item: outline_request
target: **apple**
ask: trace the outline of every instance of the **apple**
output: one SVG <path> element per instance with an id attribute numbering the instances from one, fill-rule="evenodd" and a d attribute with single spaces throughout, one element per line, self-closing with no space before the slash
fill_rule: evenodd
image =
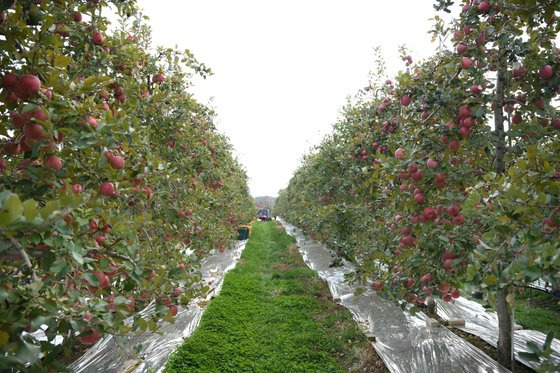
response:
<path id="1" fill-rule="evenodd" d="M 463 57 L 462 61 L 461 62 L 461 67 L 464 69 L 468 69 L 472 67 L 474 63 L 471 59 L 467 57 Z"/>
<path id="2" fill-rule="evenodd" d="M 417 171 L 411 174 L 411 178 L 416 182 L 421 180 L 423 176 L 422 172 L 421 170 L 417 170 Z"/>
<path id="3" fill-rule="evenodd" d="M 437 216 L 437 214 L 435 210 L 432 206 L 428 206 L 430 207 L 426 207 L 423 212 L 423 216 L 428 220 L 434 220 Z"/>
<path id="4" fill-rule="evenodd" d="M 459 149 L 460 145 L 460 142 L 457 140 L 452 140 L 449 144 L 449 146 L 448 146 L 451 151 L 455 152 Z"/>
<path id="5" fill-rule="evenodd" d="M 545 105 L 544 100 L 541 98 L 536 98 L 533 102 L 534 106 L 538 108 L 539 109 L 543 109 Z"/>
<path id="6" fill-rule="evenodd" d="M 446 302 L 450 302 L 452 300 L 452 296 L 449 294 L 446 294 L 442 295 L 442 300 Z"/>
<path id="7" fill-rule="evenodd" d="M 409 96 L 407 95 L 405 95 L 401 97 L 400 101 L 403 106 L 408 106 L 410 104 L 411 100 Z"/>
<path id="8" fill-rule="evenodd" d="M 13 156 L 21 153 L 21 149 L 19 144 L 15 142 L 6 142 L 4 145 L 4 150 L 5 154 Z"/>
<path id="9" fill-rule="evenodd" d="M 88 117 L 86 120 L 86 122 L 90 124 L 93 128 L 97 128 L 98 124 L 98 123 L 97 119 L 92 117 Z"/>
<path id="10" fill-rule="evenodd" d="M 7 73 L 3 78 L 1 84 L 3 88 L 11 90 L 18 84 L 19 79 L 17 75 L 12 73 Z"/>
<path id="11" fill-rule="evenodd" d="M 431 158 L 429 158 L 426 163 L 427 167 L 431 169 L 434 169 L 438 167 L 438 162 L 435 160 Z"/>
<path id="12" fill-rule="evenodd" d="M 521 114 L 517 113 L 512 116 L 512 123 L 517 125 L 521 123 L 522 123 L 522 118 Z"/>
<path id="13" fill-rule="evenodd" d="M 472 85 L 470 88 L 471 93 L 474 94 L 480 94 L 482 91 L 482 87 L 479 85 Z"/>
<path id="14" fill-rule="evenodd" d="M 123 168 L 125 167 L 125 163 L 124 159 L 120 156 L 116 155 L 117 156 L 113 156 L 109 159 L 109 163 L 111 167 L 118 170 Z"/>
<path id="15" fill-rule="evenodd" d="M 460 214 L 456 214 L 458 215 L 453 216 L 453 224 L 456 225 L 462 225 L 465 221 L 464 216 Z"/>
<path id="16" fill-rule="evenodd" d="M 478 10 L 483 13 L 488 13 L 490 9 L 490 5 L 488 1 L 484 0 L 480 2 L 478 6 Z"/>
<path id="17" fill-rule="evenodd" d="M 98 271 L 94 273 L 95 276 L 98 280 L 98 284 L 97 288 L 102 289 L 106 289 L 109 287 L 110 283 L 109 277 L 102 272 L 100 271 Z"/>
<path id="18" fill-rule="evenodd" d="M 414 200 L 419 204 L 424 203 L 426 200 L 425 196 L 422 194 L 415 194 L 414 196 Z"/>
<path id="19" fill-rule="evenodd" d="M 170 305 L 168 306 L 169 310 L 168 315 L 172 316 L 176 316 L 178 312 L 178 307 L 175 305 Z"/>
<path id="20" fill-rule="evenodd" d="M 376 280 L 371 283 L 371 287 L 374 291 L 378 292 L 382 290 L 384 287 L 384 283 Z"/>
<path id="21" fill-rule="evenodd" d="M 146 186 L 145 188 L 144 186 L 144 191 L 145 191 L 148 198 L 150 198 L 153 194 L 153 192 L 151 188 Z"/>
<path id="22" fill-rule="evenodd" d="M 433 276 L 432 278 L 431 274 L 427 273 L 421 277 L 420 280 L 421 283 L 424 283 L 433 281 Z"/>
<path id="23" fill-rule="evenodd" d="M 451 271 L 455 269 L 453 259 L 445 259 L 443 263 L 443 267 L 448 271 Z"/>
<path id="24" fill-rule="evenodd" d="M 115 196 L 115 189 L 114 185 L 110 182 L 102 182 L 99 187 L 99 193 L 103 196 Z"/>
<path id="25" fill-rule="evenodd" d="M 13 89 L 14 92 L 17 97 L 26 102 L 30 97 L 36 96 L 39 92 L 41 88 L 41 83 L 38 77 L 34 75 L 27 74 L 20 77 L 17 82 Z"/>
<path id="26" fill-rule="evenodd" d="M 101 338 L 101 334 L 96 330 L 89 327 L 86 327 L 84 331 L 84 335 L 80 335 L 79 338 L 80 342 L 85 345 L 92 345 L 96 342 Z"/>
<path id="27" fill-rule="evenodd" d="M 460 133 L 463 138 L 467 138 L 470 134 L 470 128 L 466 126 L 461 126 L 460 129 Z"/>
<path id="28" fill-rule="evenodd" d="M 53 156 L 49 156 L 45 161 L 45 167 L 52 169 L 56 171 L 60 170 L 62 167 L 62 162 L 57 156 L 51 155 Z"/>
<path id="29" fill-rule="evenodd" d="M 552 79 L 553 75 L 554 75 L 554 71 L 551 65 L 547 64 L 540 69 L 539 72 L 540 77 L 544 80 L 548 80 Z"/>
<path id="30" fill-rule="evenodd" d="M 560 129 L 560 118 L 556 118 L 552 120 L 552 126 L 556 129 Z"/>
<path id="31" fill-rule="evenodd" d="M 176 298 L 180 296 L 181 294 L 181 290 L 179 288 L 175 288 L 172 293 L 172 296 Z"/>
<path id="32" fill-rule="evenodd" d="M 416 239 L 413 237 L 409 235 L 404 235 L 406 236 L 402 237 L 402 244 L 405 246 L 414 246 L 416 243 Z"/>
<path id="33" fill-rule="evenodd" d="M 104 37 L 102 33 L 100 32 L 96 32 L 91 36 L 91 40 L 94 44 L 98 45 L 102 45 L 104 41 Z"/>
<path id="34" fill-rule="evenodd" d="M 455 289 L 449 294 L 451 294 L 452 298 L 456 299 L 460 297 L 460 291 L 459 289 Z"/>
<path id="35" fill-rule="evenodd" d="M 82 21 L 82 14 L 79 12 L 77 11 L 73 13 L 73 17 L 74 21 L 78 23 Z"/>
<path id="36" fill-rule="evenodd" d="M 463 54 L 464 53 L 468 50 L 468 46 L 467 45 L 463 43 L 459 43 L 456 48 L 456 50 L 459 54 Z"/>
<path id="37" fill-rule="evenodd" d="M 165 79 L 164 75 L 160 73 L 153 76 L 152 81 L 155 83 L 163 83 Z"/>
<path id="38" fill-rule="evenodd" d="M 526 71 L 525 67 L 522 66 L 517 69 L 514 69 L 513 71 L 513 75 L 515 78 L 519 78 L 523 76 L 524 75 Z"/>
<path id="39" fill-rule="evenodd" d="M 438 290 L 442 293 L 448 293 L 450 291 L 451 287 L 452 286 L 448 283 L 437 284 Z"/>
<path id="40" fill-rule="evenodd" d="M 404 149 L 400 148 L 399 148 L 395 151 L 394 155 L 396 159 L 400 159 L 404 158 Z"/>
<path id="41" fill-rule="evenodd" d="M 459 117 L 462 119 L 466 119 L 464 118 L 470 117 L 471 113 L 470 107 L 466 105 L 462 105 L 459 111 Z"/>
<path id="42" fill-rule="evenodd" d="M 151 281 L 155 275 L 155 271 L 153 269 L 146 278 L 146 280 Z"/>

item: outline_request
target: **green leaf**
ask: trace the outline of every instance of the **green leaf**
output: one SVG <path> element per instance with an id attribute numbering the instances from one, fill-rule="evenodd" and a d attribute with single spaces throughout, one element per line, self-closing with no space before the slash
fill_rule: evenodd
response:
<path id="1" fill-rule="evenodd" d="M 38 214 L 37 209 L 36 203 L 33 199 L 29 199 L 24 202 L 23 203 L 23 213 L 24 215 L 26 220 L 29 221 L 33 220 L 37 215 Z"/>
<path id="2" fill-rule="evenodd" d="M 80 265 L 82 265 L 84 264 L 84 260 L 83 256 L 79 253 L 75 251 L 72 251 L 71 256 L 72 254 L 72 258 Z"/>
<path id="3" fill-rule="evenodd" d="M 54 63 L 55 67 L 59 67 L 64 68 L 66 67 L 70 64 L 71 60 L 72 59 L 66 56 L 58 55 L 60 56 L 55 56 L 54 61 Z"/>
<path id="4" fill-rule="evenodd" d="M 0 330 L 0 348 L 2 347 L 8 342 L 9 338 L 9 333 L 5 332 L 7 331 Z"/>
<path id="5" fill-rule="evenodd" d="M 52 201 L 47 201 L 44 207 L 40 209 L 41 216 L 45 219 L 49 218 L 59 207 L 59 201 L 57 200 L 50 200 Z"/>
<path id="6" fill-rule="evenodd" d="M 9 223 L 13 222 L 14 221 L 20 217 L 23 211 L 23 205 L 18 195 L 14 194 L 11 194 L 5 201 L 4 205 L 4 209 L 6 209 L 8 213 Z"/>
<path id="7" fill-rule="evenodd" d="M 489 286 L 493 286 L 498 284 L 498 279 L 496 275 L 492 274 L 491 275 L 485 276 L 483 280 L 483 283 Z"/>

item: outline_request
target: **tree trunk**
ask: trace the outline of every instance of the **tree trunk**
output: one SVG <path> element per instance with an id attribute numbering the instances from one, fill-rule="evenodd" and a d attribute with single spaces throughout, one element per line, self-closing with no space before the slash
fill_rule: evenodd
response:
<path id="1" fill-rule="evenodd" d="M 497 140 L 496 141 L 495 169 L 498 174 L 501 174 L 505 172 L 505 160 L 504 160 L 506 148 L 504 125 L 504 116 L 503 112 L 504 100 L 504 75 L 506 67 L 501 65 L 497 73 L 496 96 L 496 107 L 494 112 L 495 130 Z"/>
<path id="2" fill-rule="evenodd" d="M 513 342 L 513 323 L 511 311 L 511 307 L 507 303 L 507 297 L 509 293 L 508 287 L 499 290 L 496 299 L 496 309 L 498 317 L 499 327 L 499 338 L 497 348 L 497 352 L 498 362 L 503 366 L 511 370 L 514 365 Z"/>
<path id="3" fill-rule="evenodd" d="M 427 307 L 427 311 L 428 315 L 433 316 L 437 315 L 437 305 L 435 301 L 436 300 L 430 299 L 428 302 Z"/>
<path id="4" fill-rule="evenodd" d="M 499 324 L 499 338 L 497 348 L 498 363 L 509 369 L 512 369 L 514 358 L 512 346 L 513 334 L 513 327 L 511 309 L 507 304 L 507 300 L 509 285 L 497 291 L 496 306 Z M 505 79 L 507 79 L 507 66 L 504 57 L 501 57 L 497 74 L 496 91 L 496 105 L 494 115 L 496 139 L 495 170 L 497 174 L 501 174 L 505 173 L 505 160 L 506 146 L 504 126 L 504 116 L 503 111 L 505 92 Z"/>

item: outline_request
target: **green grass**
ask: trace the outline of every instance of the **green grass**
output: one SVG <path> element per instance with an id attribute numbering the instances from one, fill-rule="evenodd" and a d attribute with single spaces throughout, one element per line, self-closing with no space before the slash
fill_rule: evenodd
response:
<path id="1" fill-rule="evenodd" d="M 196 332 L 174 352 L 166 365 L 165 372 L 332 372 L 355 371 L 386 372 L 385 367 L 355 323 L 347 310 L 332 302 L 326 284 L 318 278 L 316 274 L 305 266 L 292 238 L 272 222 L 254 223 L 253 233 L 237 267 L 226 275 L 222 292 L 209 304 Z"/>
<path id="2" fill-rule="evenodd" d="M 559 300 L 550 295 L 538 290 L 524 289 L 522 293 L 515 296 L 515 319 L 516 323 L 522 326 L 526 329 L 538 330 L 546 334 L 550 332 L 554 332 L 556 338 L 560 338 L 560 307 Z"/>

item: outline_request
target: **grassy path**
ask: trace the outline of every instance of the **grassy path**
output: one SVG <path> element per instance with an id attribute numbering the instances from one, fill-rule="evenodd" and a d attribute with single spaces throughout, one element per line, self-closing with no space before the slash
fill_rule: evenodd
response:
<path id="1" fill-rule="evenodd" d="M 253 234 L 236 268 L 226 275 L 222 292 L 208 306 L 197 330 L 169 359 L 165 372 L 339 372 L 344 371 L 387 372 L 381 361 L 355 324 L 347 310 L 333 302 L 326 284 L 304 264 L 292 238 L 273 222 L 254 223 Z"/>

